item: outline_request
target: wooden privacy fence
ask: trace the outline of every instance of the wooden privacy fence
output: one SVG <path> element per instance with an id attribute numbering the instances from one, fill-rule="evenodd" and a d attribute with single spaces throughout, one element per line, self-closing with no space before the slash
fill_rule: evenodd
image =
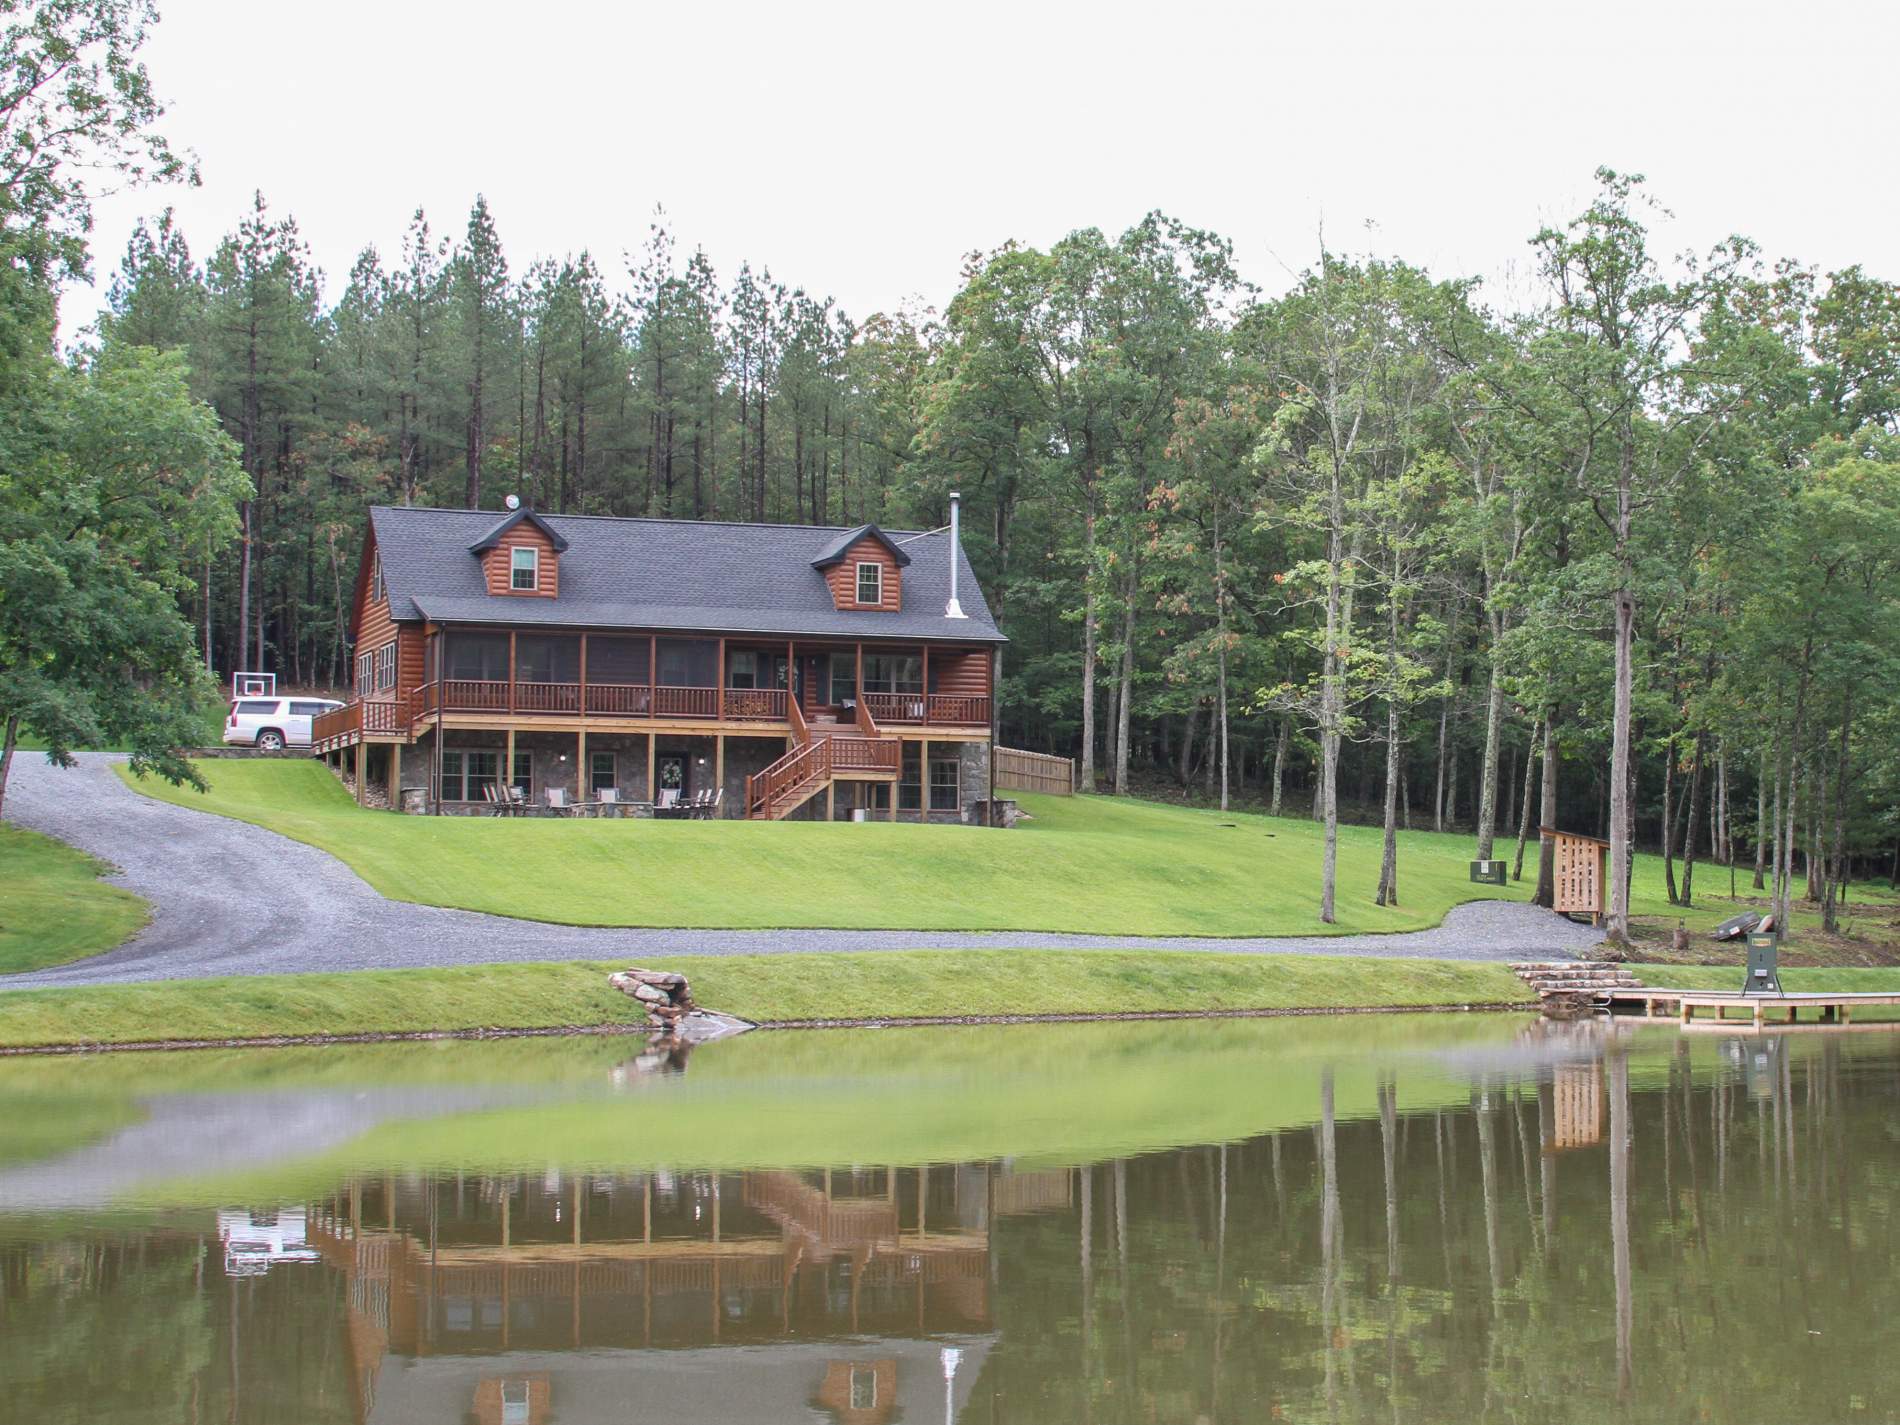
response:
<path id="1" fill-rule="evenodd" d="M 1074 791 L 1074 759 L 999 746 L 993 749 L 995 781 L 997 786 L 1056 795 L 1071 795 Z"/>

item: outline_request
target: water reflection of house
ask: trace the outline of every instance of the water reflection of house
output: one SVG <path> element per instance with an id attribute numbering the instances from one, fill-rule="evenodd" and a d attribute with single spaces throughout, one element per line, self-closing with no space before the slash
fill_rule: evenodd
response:
<path id="1" fill-rule="evenodd" d="M 672 1421 L 800 1418 L 815 1409 L 840 1422 L 936 1419 L 970 1388 L 988 1348 L 991 1220 L 1070 1202 L 1069 1173 L 1016 1173 L 980 1166 L 925 1169 L 429 1180 L 365 1182 L 312 1209 L 311 1242 L 347 1276 L 350 1344 L 361 1420 L 527 1422 L 641 1418 L 646 1407 Z"/>
<path id="2" fill-rule="evenodd" d="M 1601 1066 L 1597 1062 L 1583 1065 L 1559 1065 L 1553 1071 L 1553 1107 L 1551 1137 L 1547 1147 L 1556 1150 L 1591 1146 L 1601 1141 L 1603 1130 L 1603 1095 Z"/>
<path id="3" fill-rule="evenodd" d="M 306 1215 L 303 1209 L 293 1207 L 274 1211 L 220 1210 L 217 1215 L 218 1231 L 224 1254 L 224 1272 L 229 1277 L 263 1276 L 274 1265 L 318 1261 L 321 1255 L 306 1241 Z"/>

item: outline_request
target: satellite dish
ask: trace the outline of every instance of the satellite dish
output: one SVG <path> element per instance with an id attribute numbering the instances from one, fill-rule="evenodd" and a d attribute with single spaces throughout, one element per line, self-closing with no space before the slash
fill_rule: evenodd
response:
<path id="1" fill-rule="evenodd" d="M 510 511 L 518 510 L 520 504 L 520 498 L 514 494 L 510 494 L 505 497 L 504 504 L 506 509 Z"/>

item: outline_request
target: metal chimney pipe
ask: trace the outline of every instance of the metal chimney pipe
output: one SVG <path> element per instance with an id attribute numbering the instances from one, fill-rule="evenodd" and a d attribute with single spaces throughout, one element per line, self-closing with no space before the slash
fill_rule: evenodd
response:
<path id="1" fill-rule="evenodd" d="M 953 490 L 949 495 L 951 516 L 950 525 L 951 538 L 950 563 L 950 595 L 946 606 L 945 617 L 953 619 L 963 619 L 967 617 L 961 608 L 958 596 L 959 567 L 961 562 L 960 539 L 960 494 Z"/>

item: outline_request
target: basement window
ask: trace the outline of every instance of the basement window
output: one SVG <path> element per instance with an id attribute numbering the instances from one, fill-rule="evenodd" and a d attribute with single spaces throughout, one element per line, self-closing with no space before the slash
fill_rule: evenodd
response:
<path id="1" fill-rule="evenodd" d="M 538 587 L 538 550 L 532 547 L 516 546 L 511 549 L 511 591 L 534 592 Z"/>
<path id="2" fill-rule="evenodd" d="M 882 566 L 874 562 L 859 562 L 856 567 L 857 602 L 862 605 L 881 605 Z"/>

